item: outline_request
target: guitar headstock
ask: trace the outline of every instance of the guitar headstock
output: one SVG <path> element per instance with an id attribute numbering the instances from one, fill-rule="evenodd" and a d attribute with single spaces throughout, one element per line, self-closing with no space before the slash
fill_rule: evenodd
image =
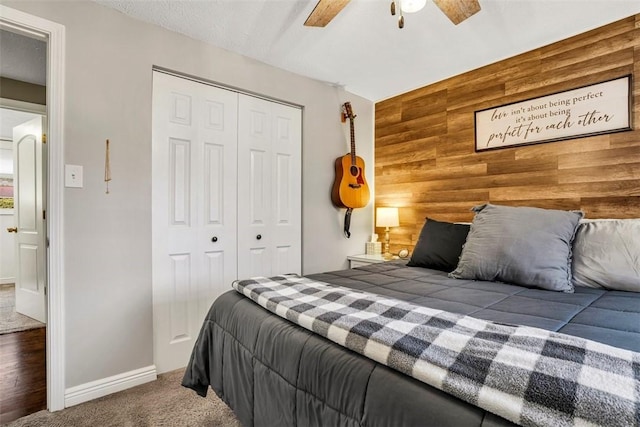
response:
<path id="1" fill-rule="evenodd" d="M 350 102 L 345 102 L 343 105 L 343 121 L 347 119 L 353 120 L 356 116 L 353 113 L 353 111 Z"/>

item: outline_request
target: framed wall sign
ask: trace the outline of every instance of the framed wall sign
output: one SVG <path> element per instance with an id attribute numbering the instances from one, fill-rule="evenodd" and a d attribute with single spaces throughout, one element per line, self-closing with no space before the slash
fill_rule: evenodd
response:
<path id="1" fill-rule="evenodd" d="M 479 151 L 562 140 L 621 131 L 631 130 L 631 75 L 566 91 L 475 112 L 475 150 Z"/>

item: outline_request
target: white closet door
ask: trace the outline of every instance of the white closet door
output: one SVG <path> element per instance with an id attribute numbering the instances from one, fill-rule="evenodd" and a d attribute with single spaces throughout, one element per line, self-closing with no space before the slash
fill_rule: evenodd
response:
<path id="1" fill-rule="evenodd" d="M 237 93 L 157 72 L 153 72 L 153 189 L 152 225 L 153 229 L 153 300 L 155 364 L 159 373 L 186 366 L 204 317 L 215 298 L 230 288 L 237 275 L 236 215 L 237 111 Z"/>
<path id="2" fill-rule="evenodd" d="M 301 110 L 296 108 L 240 94 L 239 99 L 238 171 L 238 278 L 242 278 L 301 272 Z"/>

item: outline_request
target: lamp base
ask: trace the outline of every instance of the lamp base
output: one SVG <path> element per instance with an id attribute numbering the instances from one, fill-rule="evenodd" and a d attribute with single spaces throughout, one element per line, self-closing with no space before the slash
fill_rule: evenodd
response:
<path id="1" fill-rule="evenodd" d="M 385 260 L 389 260 L 393 257 L 392 256 L 390 252 L 390 242 L 389 227 L 385 227 L 385 235 L 384 252 L 383 257 Z"/>

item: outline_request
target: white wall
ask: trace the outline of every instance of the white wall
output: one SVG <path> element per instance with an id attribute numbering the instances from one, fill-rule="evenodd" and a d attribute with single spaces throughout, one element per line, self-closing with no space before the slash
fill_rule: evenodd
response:
<path id="1" fill-rule="evenodd" d="M 8 233 L 5 229 L 16 226 L 14 217 L 13 209 L 0 209 L 0 284 L 15 283 L 15 233 Z"/>
<path id="2" fill-rule="evenodd" d="M 7 228 L 16 226 L 14 218 L 14 209 L 0 209 L 0 284 L 14 283 L 15 279 L 15 233 L 7 233 Z M 13 175 L 13 153 L 11 141 L 0 140 L 0 178 L 3 176 Z"/>
<path id="3" fill-rule="evenodd" d="M 64 249 L 66 328 L 66 388 L 72 387 L 153 364 L 151 286 L 151 118 L 152 66 L 156 65 L 304 106 L 303 133 L 303 272 L 308 273 L 345 268 L 347 255 L 364 252 L 364 244 L 372 230 L 372 204 L 354 213 L 351 240 L 346 240 L 341 233 L 343 212 L 332 207 L 330 200 L 334 159 L 349 150 L 348 129 L 339 120 L 340 104 L 350 100 L 356 113 L 356 133 L 358 153 L 367 163 L 367 179 L 373 189 L 373 104 L 369 101 L 323 83 L 296 75 L 127 17 L 115 11 L 87 1 L 69 2 L 46 1 L 32 2 L 0 0 L 1 4 L 66 25 L 65 163 L 84 165 L 84 189 L 65 189 Z M 110 138 L 112 179 L 108 196 L 104 190 L 104 141 Z"/>
<path id="4" fill-rule="evenodd" d="M 15 233 L 8 233 L 5 229 L 16 226 L 14 218 L 13 210 L 5 209 L 0 209 L 0 284 L 15 283 Z"/>
<path id="5" fill-rule="evenodd" d="M 12 140 L 8 139 L 6 140 L 0 140 L 0 174 L 7 175 L 13 175 L 13 155 Z M 0 109 L 0 114 L 2 114 L 2 109 Z"/>

